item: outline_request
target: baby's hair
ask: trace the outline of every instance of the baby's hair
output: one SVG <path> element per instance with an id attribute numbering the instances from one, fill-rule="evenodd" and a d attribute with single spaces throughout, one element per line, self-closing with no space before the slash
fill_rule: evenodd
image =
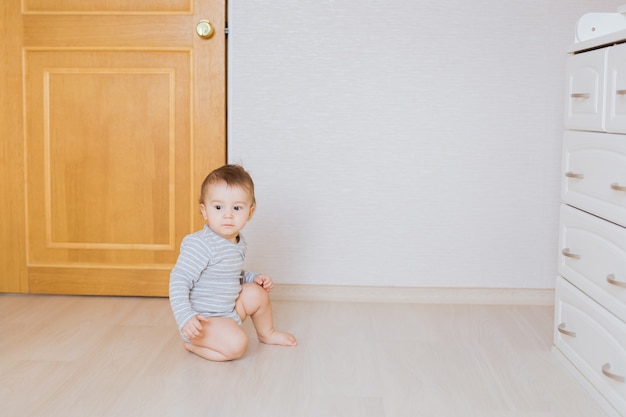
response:
<path id="1" fill-rule="evenodd" d="M 256 205 L 254 190 L 254 184 L 250 175 L 242 166 L 234 164 L 228 164 L 212 171 L 204 180 L 201 187 L 200 204 L 203 204 L 209 185 L 220 183 L 224 183 L 230 187 L 241 187 L 249 193 L 252 201 L 252 206 Z"/>

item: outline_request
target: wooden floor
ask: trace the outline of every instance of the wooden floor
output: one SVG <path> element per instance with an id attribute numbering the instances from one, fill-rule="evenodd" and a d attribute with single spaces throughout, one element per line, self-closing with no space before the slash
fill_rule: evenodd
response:
<path id="1" fill-rule="evenodd" d="M 293 302 L 274 302 L 276 327 L 296 334 L 300 346 L 291 348 L 261 345 L 253 338 L 244 359 L 228 363 L 211 363 L 184 351 L 166 299 L 0 295 L 0 416 L 92 417 L 103 416 L 177 416 L 402 417 L 424 416 L 537 417 L 586 417 L 605 416 L 599 407 L 551 353 L 553 310 L 544 306 L 506 306 Z M 254 335 L 249 320 L 244 326 L 249 335 Z"/>

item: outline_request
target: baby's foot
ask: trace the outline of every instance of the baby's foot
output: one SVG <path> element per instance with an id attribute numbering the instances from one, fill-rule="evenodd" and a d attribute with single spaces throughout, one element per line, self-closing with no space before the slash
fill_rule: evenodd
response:
<path id="1" fill-rule="evenodd" d="M 296 346 L 297 342 L 296 338 L 290 333 L 275 331 L 267 335 L 261 336 L 259 334 L 259 339 L 262 343 L 267 344 L 287 346 Z"/>

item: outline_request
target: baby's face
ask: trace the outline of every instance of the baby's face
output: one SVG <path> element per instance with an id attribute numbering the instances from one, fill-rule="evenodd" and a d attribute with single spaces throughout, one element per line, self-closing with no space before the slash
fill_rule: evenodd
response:
<path id="1" fill-rule="evenodd" d="M 253 215 L 255 207 L 253 206 L 251 197 L 245 189 L 236 186 L 230 187 L 225 183 L 209 184 L 206 195 L 205 200 L 201 205 L 201 212 L 207 224 L 213 232 L 226 239 L 236 243 L 240 232 Z"/>

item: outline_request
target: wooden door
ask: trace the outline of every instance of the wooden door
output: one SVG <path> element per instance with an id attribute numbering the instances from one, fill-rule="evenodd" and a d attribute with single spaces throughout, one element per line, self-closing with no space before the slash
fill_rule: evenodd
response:
<path id="1" fill-rule="evenodd" d="M 212 169 L 225 162 L 225 0 L 4 0 L 0 12 L 5 36 L 0 49 L 3 64 L 0 105 L 1 158 L 0 179 L 0 265 L 5 269 L 0 276 L 0 292 L 167 296 L 168 274 L 176 259 L 181 238 L 202 226 L 196 201 L 203 178 Z M 202 18 L 210 21 L 216 32 L 208 40 L 197 35 L 195 27 Z"/>

